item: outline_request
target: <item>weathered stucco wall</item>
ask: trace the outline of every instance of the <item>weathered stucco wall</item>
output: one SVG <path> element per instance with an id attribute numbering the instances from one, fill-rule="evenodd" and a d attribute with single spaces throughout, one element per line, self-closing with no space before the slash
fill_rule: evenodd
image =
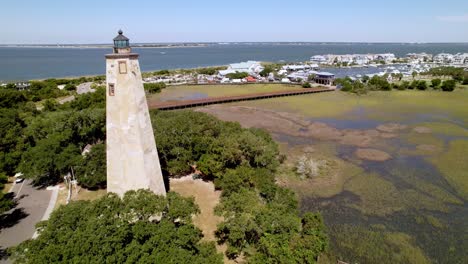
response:
<path id="1" fill-rule="evenodd" d="M 138 60 L 138 54 L 112 54 L 106 56 L 107 93 L 106 97 L 107 169 L 107 190 L 123 196 L 126 191 L 140 189 L 149 189 L 158 194 L 164 195 L 166 193 L 151 123 Z M 119 63 L 126 62 L 126 73 L 122 73 L 119 69 Z M 112 96 L 110 89 L 113 84 L 114 91 Z"/>

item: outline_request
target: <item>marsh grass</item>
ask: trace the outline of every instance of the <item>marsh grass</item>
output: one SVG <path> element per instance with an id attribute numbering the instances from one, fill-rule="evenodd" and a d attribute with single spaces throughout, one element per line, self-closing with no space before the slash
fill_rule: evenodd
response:
<path id="1" fill-rule="evenodd" d="M 338 260 L 345 260 L 349 263 L 431 263 L 425 255 L 421 249 L 416 245 L 413 238 L 407 234 L 399 232 L 390 232 L 377 228 L 372 228 L 348 225 L 340 225 L 333 227 L 333 235 L 332 241 L 336 249 L 335 255 Z"/>
<path id="2" fill-rule="evenodd" d="M 468 137 L 468 129 L 466 129 L 460 126 L 453 123 L 437 122 L 426 122 L 416 125 L 418 126 L 422 126 L 431 129 L 432 133 L 439 134 L 447 136 L 466 137 Z"/>
<path id="3" fill-rule="evenodd" d="M 468 181 L 467 177 L 468 169 L 468 140 L 454 140 L 449 143 L 449 147 L 447 151 L 437 157 L 432 157 L 428 159 L 429 161 L 437 167 L 448 182 L 464 199 L 468 199 Z"/>
<path id="4" fill-rule="evenodd" d="M 406 134 L 401 137 L 409 143 L 417 146 L 413 148 L 404 147 L 400 149 L 400 154 L 407 155 L 418 155 L 416 156 L 425 155 L 433 155 L 441 153 L 445 147 L 445 142 L 441 139 L 437 137 L 433 134 L 422 134 L 413 132 Z M 429 149 L 420 148 L 416 147 L 419 146 L 429 146 Z"/>
<path id="5" fill-rule="evenodd" d="M 407 129 L 396 132 L 396 138 L 377 138 L 370 147 L 389 152 L 393 158 L 384 162 L 368 162 L 357 159 L 353 154 L 356 148 L 328 141 L 283 139 L 282 150 L 287 157 L 276 177 L 279 183 L 296 191 L 302 199 L 301 207 L 306 211 L 321 211 L 330 227 L 329 233 L 333 241 L 333 252 L 321 259 L 320 263 L 336 263 L 337 259 L 352 263 L 425 263 L 430 262 L 420 248 L 436 263 L 457 263 L 464 259 L 463 229 L 466 212 L 468 157 L 468 141 L 466 131 L 468 120 L 468 90 L 457 90 L 451 93 L 435 91 L 408 91 L 374 92 L 360 96 L 336 92 L 235 103 L 242 105 L 303 115 L 306 120 L 322 119 L 360 121 L 393 122 L 408 125 Z M 333 161 L 326 171 L 313 179 L 301 179 L 294 171 L 294 160 L 304 154 L 303 148 L 311 146 L 316 150 L 309 153 L 313 158 Z M 430 128 L 430 133 L 417 133 L 411 129 L 417 126 Z M 380 224 L 380 228 L 375 227 L 376 223 Z"/>
<path id="6" fill-rule="evenodd" d="M 208 97 L 214 97 L 229 96 L 250 94 L 254 93 L 269 92 L 273 92 L 287 90 L 300 89 L 301 87 L 296 85 L 280 84 L 244 84 L 240 85 L 187 85 L 169 86 L 161 91 L 161 93 L 156 94 L 148 95 L 148 100 L 154 102 L 160 101 L 163 99 L 172 98 L 170 99 L 180 98 L 177 100 L 188 100 L 183 98 L 188 95 L 196 93 L 205 95 Z"/>
<path id="7" fill-rule="evenodd" d="M 282 147 L 287 154 L 287 159 L 279 168 L 276 178 L 279 183 L 292 189 L 301 197 L 309 196 L 322 197 L 331 197 L 340 193 L 344 190 L 344 186 L 345 182 L 356 175 L 363 173 L 363 170 L 358 166 L 340 159 L 336 157 L 336 151 L 332 144 L 326 144 L 320 143 L 306 147 L 294 147 L 290 148 Z M 296 168 L 297 161 L 303 155 L 316 160 L 320 160 L 326 162 L 326 166 L 324 166 L 319 170 L 319 174 L 311 178 L 303 178 L 297 173 Z M 313 152 L 308 152 L 307 148 L 313 149 Z M 306 154 L 304 151 L 306 148 Z"/>
<path id="8" fill-rule="evenodd" d="M 420 114 L 431 113 L 441 113 L 454 116 L 468 123 L 468 109 L 465 104 L 468 99 L 468 89 L 451 92 L 429 91 L 402 91 L 380 92 L 371 92 L 365 95 L 359 96 L 338 91 L 329 93 L 323 93 L 255 101 L 240 103 L 243 105 L 262 107 L 273 110 L 290 111 L 299 113 L 311 118 L 343 118 L 347 119 L 368 118 L 384 122 L 389 121 L 408 121 Z M 351 113 L 356 109 L 360 109 L 359 114 Z"/>
<path id="9" fill-rule="evenodd" d="M 405 206 L 397 189 L 391 182 L 386 180 L 374 173 L 367 174 L 363 173 L 355 176 L 346 182 L 344 189 L 353 193 L 360 197 L 360 201 L 358 203 L 346 205 L 358 209 L 364 214 L 369 215 L 385 216 L 401 210 L 405 208 Z"/>

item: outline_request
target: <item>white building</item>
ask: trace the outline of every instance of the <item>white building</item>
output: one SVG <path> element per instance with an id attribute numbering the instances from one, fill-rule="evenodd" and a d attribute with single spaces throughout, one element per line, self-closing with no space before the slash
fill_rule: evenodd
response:
<path id="1" fill-rule="evenodd" d="M 448 63 L 452 63 L 453 59 L 454 56 L 451 54 L 445 53 L 441 53 L 434 56 L 433 61 L 436 63 L 441 64 Z"/>
<path id="2" fill-rule="evenodd" d="M 311 62 L 319 64 L 323 64 L 328 63 L 328 59 L 326 58 L 324 57 L 326 56 L 320 55 L 314 55 L 316 56 L 312 56 L 310 59 Z"/>
<path id="3" fill-rule="evenodd" d="M 251 75 L 255 75 L 261 72 L 264 68 L 260 63 L 261 62 L 253 61 L 249 61 L 245 62 L 237 63 L 230 64 L 226 70 L 221 70 L 219 71 L 219 75 L 223 77 L 230 73 L 243 72 L 247 73 Z"/>
<path id="4" fill-rule="evenodd" d="M 453 60 L 452 63 L 454 64 L 461 65 L 468 64 L 468 53 L 458 53 L 453 56 Z"/>

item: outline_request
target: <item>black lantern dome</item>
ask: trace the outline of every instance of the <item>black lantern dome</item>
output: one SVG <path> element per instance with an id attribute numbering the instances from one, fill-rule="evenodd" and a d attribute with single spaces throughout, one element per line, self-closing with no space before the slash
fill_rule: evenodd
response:
<path id="1" fill-rule="evenodd" d="M 114 52 L 117 53 L 122 53 L 118 51 L 122 50 L 120 49 L 126 50 L 130 49 L 130 42 L 128 38 L 123 35 L 123 31 L 121 30 L 119 30 L 119 35 L 116 35 L 118 36 L 114 38 Z"/>

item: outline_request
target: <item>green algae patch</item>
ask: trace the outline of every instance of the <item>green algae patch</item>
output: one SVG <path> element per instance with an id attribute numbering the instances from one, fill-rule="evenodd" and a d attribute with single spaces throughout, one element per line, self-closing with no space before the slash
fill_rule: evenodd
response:
<path id="1" fill-rule="evenodd" d="M 354 204 L 347 205 L 360 210 L 363 214 L 370 215 L 385 216 L 404 209 L 404 203 L 402 202 L 400 194 L 396 188 L 391 182 L 384 179 L 375 173 L 367 174 L 362 173 L 352 178 L 346 182 L 345 189 L 359 196 L 360 201 Z"/>
<path id="2" fill-rule="evenodd" d="M 334 246 L 332 246 L 333 253 L 337 259 L 350 263 L 431 263 L 421 249 L 415 243 L 413 238 L 406 233 L 396 232 L 390 232 L 380 229 L 370 229 L 358 226 L 346 225 L 341 225 L 332 228 L 332 239 Z"/>
<path id="3" fill-rule="evenodd" d="M 447 181 L 464 199 L 468 199 L 468 140 L 454 140 L 450 142 L 448 150 L 444 153 L 437 157 L 433 157 L 429 159 L 440 171 Z"/>

